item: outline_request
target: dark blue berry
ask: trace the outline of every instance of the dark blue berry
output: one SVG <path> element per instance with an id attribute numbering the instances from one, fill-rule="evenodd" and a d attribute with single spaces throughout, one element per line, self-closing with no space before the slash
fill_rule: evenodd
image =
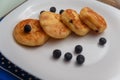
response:
<path id="1" fill-rule="evenodd" d="M 76 60 L 77 64 L 81 64 L 80 65 L 84 63 L 85 59 L 86 58 L 82 55 L 78 55 L 76 58 Z"/>
<path id="2" fill-rule="evenodd" d="M 59 12 L 59 14 L 62 14 L 64 11 L 62 8 Z"/>
<path id="3" fill-rule="evenodd" d="M 64 58 L 66 61 L 70 61 L 72 58 L 72 54 L 70 52 L 66 52 L 68 53 L 65 53 Z"/>
<path id="4" fill-rule="evenodd" d="M 28 33 L 29 32 L 31 31 L 31 26 L 29 25 L 25 25 L 24 28 L 24 32 Z"/>
<path id="5" fill-rule="evenodd" d="M 50 10 L 50 12 L 56 12 L 56 8 L 55 7 L 51 7 Z"/>
<path id="6" fill-rule="evenodd" d="M 100 31 L 98 30 L 94 31 L 97 33 Z"/>
<path id="7" fill-rule="evenodd" d="M 83 49 L 84 48 L 80 45 L 76 45 L 75 48 L 75 52 L 77 53 L 81 53 Z"/>
<path id="8" fill-rule="evenodd" d="M 71 23 L 73 23 L 73 20 L 68 21 Z"/>
<path id="9" fill-rule="evenodd" d="M 53 52 L 53 57 L 57 59 L 61 56 L 61 51 L 59 49 L 55 49 Z"/>
<path id="10" fill-rule="evenodd" d="M 105 45 L 107 41 L 106 39 L 102 37 L 102 38 L 99 39 L 99 44 L 101 45 Z"/>
<path id="11" fill-rule="evenodd" d="M 46 11 L 44 11 L 44 10 L 40 12 L 40 14 Z"/>

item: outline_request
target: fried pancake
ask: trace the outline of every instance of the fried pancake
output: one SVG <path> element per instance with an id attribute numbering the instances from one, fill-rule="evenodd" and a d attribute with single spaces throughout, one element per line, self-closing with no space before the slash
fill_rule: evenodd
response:
<path id="1" fill-rule="evenodd" d="M 98 33 L 101 33 L 106 29 L 107 25 L 105 19 L 100 15 L 93 10 L 87 7 L 84 7 L 80 12 L 80 16 L 79 16 L 82 21 L 87 25 L 88 25 L 88 27 L 92 29 L 94 31 Z"/>
<path id="2" fill-rule="evenodd" d="M 14 37 L 17 42 L 23 45 L 30 46 L 37 46 L 42 45 L 47 41 L 49 37 L 42 29 L 39 23 L 39 20 L 33 19 L 26 19 L 21 21 L 16 25 L 15 29 L 14 27 L 13 35 Z M 29 25 L 31 27 L 31 31 L 29 32 L 25 32 L 24 29 L 25 25 Z"/>
<path id="3" fill-rule="evenodd" d="M 40 20 L 40 22 L 41 26 L 46 33 L 47 34 L 53 38 L 58 39 L 66 38 L 71 32 L 71 30 L 64 25 L 60 20 L 60 15 L 58 14 L 53 13 L 53 12 L 46 11 L 42 13 L 41 13 L 39 18 Z"/>
<path id="4" fill-rule="evenodd" d="M 75 10 L 71 9 L 68 9 L 64 10 L 64 11 L 61 15 L 61 19 L 63 23 L 67 26 L 76 34 L 80 36 L 83 36 L 87 34 L 90 30 L 86 25 L 82 23 L 77 12 Z"/>

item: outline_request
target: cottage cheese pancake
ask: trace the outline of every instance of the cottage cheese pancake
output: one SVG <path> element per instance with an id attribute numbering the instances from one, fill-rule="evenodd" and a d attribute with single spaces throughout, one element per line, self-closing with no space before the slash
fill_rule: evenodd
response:
<path id="1" fill-rule="evenodd" d="M 62 39 L 67 37 L 71 32 L 71 30 L 64 25 L 60 20 L 60 15 L 52 12 L 46 11 L 45 11 L 41 13 L 40 16 L 40 22 L 41 26 L 46 33 L 47 34 L 53 38 L 58 39 Z"/>
<path id="2" fill-rule="evenodd" d="M 20 21 L 15 27 L 13 33 L 14 38 L 16 41 L 17 42 L 20 44 L 27 46 L 37 46 L 42 45 L 47 41 L 49 37 L 42 29 L 39 23 L 39 20 L 33 19 L 27 19 Z"/>
<path id="3" fill-rule="evenodd" d="M 82 23 L 77 12 L 75 10 L 71 9 L 66 9 L 66 11 L 65 9 L 63 13 L 62 11 L 61 18 L 62 22 L 66 25 L 76 34 L 80 36 L 83 36 L 87 34 L 90 30 L 86 25 Z"/>
<path id="4" fill-rule="evenodd" d="M 90 28 L 94 31 L 98 33 L 100 33 L 104 32 L 105 28 L 106 30 L 107 25 L 105 19 L 99 14 L 90 8 L 88 7 L 84 7 L 80 12 L 80 16 L 79 16 L 82 21 Z"/>

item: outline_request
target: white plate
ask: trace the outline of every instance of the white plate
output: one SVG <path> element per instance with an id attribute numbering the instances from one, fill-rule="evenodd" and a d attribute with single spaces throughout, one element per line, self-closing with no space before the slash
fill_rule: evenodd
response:
<path id="1" fill-rule="evenodd" d="M 97 80 L 120 80 L 120 38 L 119 34 L 120 30 L 120 11 L 114 8 L 96 1 L 88 0 L 76 0 L 78 1 L 72 0 L 42 0 L 44 1 L 38 0 L 30 0 L 15 10 L 6 17 L 3 20 L 0 24 L 0 49 L 1 51 L 6 57 L 19 66 L 30 73 L 34 74 L 36 76 L 45 80 Z M 108 27 L 104 33 L 99 35 L 88 34 L 88 35 L 84 37 L 80 37 L 73 35 L 72 35 L 67 38 L 62 40 L 58 40 L 50 39 L 45 45 L 38 47 L 34 48 L 24 47 L 17 44 L 14 40 L 12 34 L 14 28 L 17 23 L 21 20 L 28 18 L 33 18 L 38 19 L 39 13 L 40 11 L 45 10 L 49 10 L 50 6 L 55 6 L 57 9 L 57 13 L 58 13 L 60 9 L 72 8 L 73 9 L 77 10 L 78 13 L 83 7 L 87 6 L 93 9 L 104 17 L 107 22 Z M 79 66 L 75 64 L 76 54 L 74 54 L 74 46 L 79 44 L 83 46 L 83 50 L 82 54 L 85 56 L 85 61 L 84 65 L 80 66 Z M 52 51 L 57 48 L 61 50 L 62 51 L 62 55 L 59 60 L 54 60 L 52 57 Z M 67 63 L 63 60 L 65 51 L 66 52 L 70 52 L 74 55 L 71 61 Z M 104 37 L 107 39 L 107 43 L 102 47 L 98 45 L 98 41 L 100 37 Z"/>

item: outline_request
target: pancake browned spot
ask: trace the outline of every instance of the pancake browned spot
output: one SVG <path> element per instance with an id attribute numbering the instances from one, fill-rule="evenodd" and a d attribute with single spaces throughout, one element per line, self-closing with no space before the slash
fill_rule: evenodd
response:
<path id="1" fill-rule="evenodd" d="M 60 14 L 53 13 L 53 12 L 46 11 L 40 14 L 40 22 L 41 26 L 46 33 L 53 38 L 58 39 L 66 38 L 71 32 L 71 30 L 64 25 L 60 20 Z"/>
<path id="2" fill-rule="evenodd" d="M 33 19 L 27 19 L 20 21 L 15 27 L 13 33 L 13 35 L 16 41 L 17 42 L 23 45 L 30 46 L 37 46 L 42 45 L 47 41 L 49 37 L 42 29 L 39 23 L 39 20 Z M 31 28 L 32 29 L 28 32 L 25 32 L 25 29 L 24 31 L 26 24 L 28 26 L 28 30 L 30 26 Z"/>
<path id="3" fill-rule="evenodd" d="M 63 23 L 69 27 L 74 33 L 80 36 L 84 36 L 85 35 L 89 32 L 89 28 L 84 24 L 82 23 L 77 12 L 75 10 L 71 9 L 68 9 L 64 10 L 64 11 L 61 15 L 61 19 Z"/>

